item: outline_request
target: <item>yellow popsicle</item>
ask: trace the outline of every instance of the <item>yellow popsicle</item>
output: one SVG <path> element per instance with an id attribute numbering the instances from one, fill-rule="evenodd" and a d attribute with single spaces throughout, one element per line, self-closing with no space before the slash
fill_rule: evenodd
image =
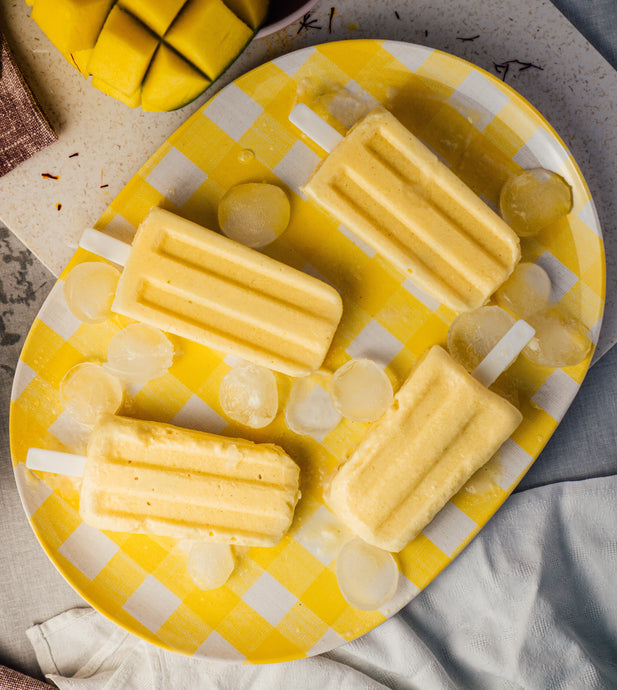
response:
<path id="1" fill-rule="evenodd" d="M 108 415 L 101 417 L 90 438 L 80 494 L 80 513 L 85 522 L 99 529 L 180 537 L 240 545 L 271 546 L 277 544 L 290 527 L 299 493 L 299 467 L 280 447 L 180 428 L 167 424 Z"/>
<path id="2" fill-rule="evenodd" d="M 327 352 L 342 314 L 342 301 L 337 291 L 326 283 L 163 209 L 153 208 L 139 228 L 119 282 L 111 310 L 263 366 L 294 376 L 306 375 L 319 368 Z"/>
<path id="3" fill-rule="evenodd" d="M 482 306 L 507 278 L 520 258 L 519 239 L 509 226 L 386 109 L 378 106 L 355 125 L 317 168 L 303 189 L 307 196 L 330 213 L 382 256 L 439 301 L 458 312 Z"/>
<path id="4" fill-rule="evenodd" d="M 338 470 L 329 487 L 327 502 L 338 517 L 364 541 L 389 551 L 398 552 L 410 542 L 477 470 L 491 458 L 521 422 L 522 415 L 515 407 L 476 380 L 441 347 L 435 345 L 427 353 L 396 394 L 393 404 L 373 425 L 349 458 Z"/>

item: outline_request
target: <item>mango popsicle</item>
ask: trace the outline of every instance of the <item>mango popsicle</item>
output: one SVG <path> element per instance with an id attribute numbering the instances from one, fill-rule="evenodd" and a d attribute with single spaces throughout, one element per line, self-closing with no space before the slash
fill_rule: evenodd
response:
<path id="1" fill-rule="evenodd" d="M 233 439 L 158 423 L 113 416 L 101 419 L 91 437 L 80 497 L 80 512 L 84 521 L 101 529 L 154 533 L 164 535 L 197 538 L 215 542 L 267 546 L 276 544 L 290 527 L 298 496 L 299 468 L 282 449 L 272 444 L 257 444 L 241 439 Z"/>
<path id="2" fill-rule="evenodd" d="M 111 415 L 100 416 L 90 438 L 87 457 L 30 449 L 26 465 L 32 469 L 83 475 L 80 497 L 80 513 L 84 522 L 102 530 L 143 533 L 249 546 L 271 546 L 277 544 L 290 527 L 299 495 L 299 467 L 281 448 L 273 444 L 257 444 L 250 441 L 176 427 L 169 424 L 146 421 Z"/>
<path id="3" fill-rule="evenodd" d="M 263 366 L 294 376 L 306 375 L 319 368 L 327 352 L 342 314 L 342 301 L 337 291 L 326 283 L 163 209 L 153 208 L 139 227 L 120 278 L 112 307 L 113 311 Z"/>
<path id="4" fill-rule="evenodd" d="M 398 552 L 418 534 L 477 470 L 489 460 L 521 422 L 522 415 L 515 407 L 480 383 L 439 346 L 434 346 L 426 354 L 396 394 L 394 403 L 371 428 L 333 478 L 327 493 L 327 503 L 337 516 L 363 540 L 385 550 Z"/>
<path id="5" fill-rule="evenodd" d="M 378 106 L 350 129 L 346 136 L 337 143 L 336 136 L 322 138 L 335 146 L 317 168 L 303 189 L 308 197 L 331 214 L 413 281 L 441 302 L 456 311 L 463 311 L 482 306 L 507 278 L 520 258 L 519 238 L 509 226 L 386 109 Z M 311 122 L 304 130 L 310 135 Z"/>

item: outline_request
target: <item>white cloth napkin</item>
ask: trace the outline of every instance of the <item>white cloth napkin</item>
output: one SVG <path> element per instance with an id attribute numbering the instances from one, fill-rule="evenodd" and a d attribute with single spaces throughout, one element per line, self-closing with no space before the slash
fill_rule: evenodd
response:
<path id="1" fill-rule="evenodd" d="M 617 687 L 617 475 L 545 486 L 512 495 L 480 534 L 441 575 L 396 616 L 361 638 L 320 657 L 264 666 L 240 666 L 171 654 L 130 635 L 89 608 L 69 610 L 27 631 L 43 673 L 63 690 L 197 690 L 211 688 L 265 690 L 289 688 L 353 690 L 379 688 L 456 688 L 493 689 L 528 688 L 588 690 Z"/>

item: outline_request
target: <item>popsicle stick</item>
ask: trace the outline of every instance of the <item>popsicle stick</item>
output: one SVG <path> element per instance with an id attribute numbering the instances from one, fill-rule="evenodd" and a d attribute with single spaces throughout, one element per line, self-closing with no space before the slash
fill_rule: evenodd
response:
<path id="1" fill-rule="evenodd" d="M 304 104 L 298 104 L 291 112 L 288 119 L 292 123 L 319 146 L 329 153 L 340 143 L 344 137 L 335 129 Z"/>
<path id="2" fill-rule="evenodd" d="M 26 460 L 26 467 L 32 470 L 50 472 L 78 477 L 83 476 L 85 465 L 88 459 L 88 457 L 69 453 L 38 448 L 29 448 Z"/>
<path id="3" fill-rule="evenodd" d="M 535 330 L 524 320 L 518 320 L 498 342 L 477 366 L 471 375 L 488 388 L 514 361 L 521 351 L 535 334 Z"/>
<path id="4" fill-rule="evenodd" d="M 128 258 L 131 249 L 131 245 L 110 236 L 93 228 L 88 228 L 83 232 L 79 242 L 79 246 L 108 260 L 121 266 L 124 266 Z"/>

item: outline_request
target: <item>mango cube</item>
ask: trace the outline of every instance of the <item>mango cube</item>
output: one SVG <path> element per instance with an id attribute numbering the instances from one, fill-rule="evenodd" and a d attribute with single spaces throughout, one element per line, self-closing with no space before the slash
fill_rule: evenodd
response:
<path id="1" fill-rule="evenodd" d="M 143 86 L 141 97 L 142 108 L 147 111 L 167 111 L 179 108 L 192 101 L 204 91 L 211 83 L 204 75 L 193 67 L 175 52 L 162 43 L 158 49 L 146 76 Z"/>
<path id="2" fill-rule="evenodd" d="M 220 0 L 189 0 L 165 37 L 167 42 L 207 76 L 212 77 L 221 74 L 232 61 L 242 50 L 252 37 L 253 31 L 243 22 Z"/>
<path id="3" fill-rule="evenodd" d="M 93 51 L 93 47 L 81 50 L 71 51 L 70 56 L 66 57 L 79 71 L 83 76 L 88 77 L 90 74 L 88 70 L 89 61 Z"/>
<path id="4" fill-rule="evenodd" d="M 133 109 L 139 107 L 141 100 L 141 87 L 129 94 L 123 92 L 119 90 L 99 77 L 93 76 L 92 81 L 92 85 L 101 92 L 121 102 Z"/>
<path id="5" fill-rule="evenodd" d="M 122 0 L 122 8 L 131 13 L 155 33 L 160 36 L 164 35 L 184 5 L 187 0 L 158 0 L 156 3 L 151 0 Z"/>
<path id="6" fill-rule="evenodd" d="M 261 26 L 266 18 L 269 4 L 267 0 L 226 0 L 226 4 L 238 17 L 256 31 Z"/>
<path id="7" fill-rule="evenodd" d="M 68 61 L 86 78 L 91 77 L 93 86 L 132 108 L 141 107 L 149 111 L 169 111 L 187 105 L 207 89 L 241 53 L 267 17 L 270 0 L 24 0 L 32 9 L 31 16 Z"/>
<path id="8" fill-rule="evenodd" d="M 100 34 L 89 62 L 88 68 L 93 77 L 97 77 L 111 88 L 129 96 L 139 89 L 158 44 L 158 39 L 134 17 L 116 6 L 112 10 Z"/>
<path id="9" fill-rule="evenodd" d="M 94 47 L 97 37 L 113 4 L 113 0 L 36 0 L 32 10 L 31 16 L 52 42 L 70 62 L 71 53 Z"/>

